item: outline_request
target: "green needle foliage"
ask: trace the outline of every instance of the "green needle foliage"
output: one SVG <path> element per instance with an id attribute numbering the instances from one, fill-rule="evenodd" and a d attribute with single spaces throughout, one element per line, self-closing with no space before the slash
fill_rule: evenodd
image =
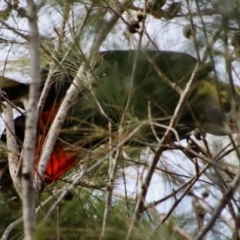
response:
<path id="1" fill-rule="evenodd" d="M 65 153 L 74 152 L 75 161 L 71 169 L 55 181 L 44 179 L 46 184 L 36 196 L 37 209 L 35 239 L 71 239 L 97 239 L 106 240 L 125 239 L 131 229 L 130 239 L 178 239 L 195 239 L 212 219 L 215 224 L 202 239 L 237 239 L 238 231 L 238 189 L 233 189 L 229 194 L 229 186 L 238 175 L 238 141 L 231 135 L 231 145 L 228 149 L 220 150 L 228 144 L 221 138 L 217 138 L 211 146 L 208 133 L 218 136 L 226 136 L 238 131 L 238 106 L 240 102 L 240 92 L 234 81 L 238 78 L 239 26 L 239 1 L 212 0 L 186 1 L 167 1 L 163 0 L 127 1 L 123 7 L 124 13 L 119 12 L 115 18 L 110 17 L 120 9 L 122 1 L 70 0 L 53 1 L 46 1 L 46 6 L 39 6 L 39 26 L 41 37 L 42 82 L 40 92 L 44 89 L 48 77 L 52 82 L 39 122 L 35 164 L 37 165 L 47 135 L 57 134 L 49 131 L 52 122 L 73 80 L 78 76 L 77 94 L 68 111 L 58 138 L 54 150 Z M 29 39 L 28 30 L 20 29 L 26 20 L 28 10 L 17 0 L 9 1 L 0 10 L 0 24 L 9 30 L 6 34 L 2 28 L 0 34 L 0 47 L 16 57 L 16 52 L 28 54 Z M 22 216 L 22 205 L 14 190 L 8 169 L 6 135 L 2 134 L 0 151 L 0 236 L 4 233 L 8 226 Z M 1 90 L 5 91 L 10 101 L 17 107 L 25 108 L 22 99 L 28 97 L 29 85 L 14 81 L 14 74 L 7 77 L 5 70 L 10 64 L 13 72 L 17 65 L 16 58 L 14 65 L 6 58 L 2 64 L 0 80 Z M 193 79 L 188 98 L 178 115 L 178 124 L 174 127 L 176 131 L 163 146 L 159 144 L 179 105 L 183 91 L 188 87 L 189 79 Z M 95 58 L 89 61 L 87 55 L 102 31 L 107 29 L 111 24 L 110 19 L 115 20 L 115 25 L 107 36 L 100 49 L 95 54 Z M 21 151 L 25 132 L 25 116 L 23 114 L 15 120 L 17 143 Z M 23 239 L 24 229 L 22 224 L 16 224 L 7 239 Z M 50 211 L 63 191 L 81 176 L 81 178 L 50 213 Z M 178 40 L 174 40 L 180 47 L 175 51 L 169 51 L 173 26 Z M 214 219 L 213 211 L 223 198 L 226 204 L 221 210 L 221 216 Z M 222 68 L 218 62 L 224 59 L 224 74 L 216 75 Z M 184 40 L 177 35 L 186 24 Z M 141 193 L 145 191 L 153 195 L 151 199 Z M 189 37 L 186 33 L 186 29 L 194 31 Z M 80 76 L 79 71 L 85 63 L 85 69 Z M 228 154 L 237 150 L 233 158 Z M 164 45 L 168 35 L 170 41 Z M 141 199 L 142 203 L 141 210 L 138 204 Z M 187 141 L 176 142 L 178 138 Z M 27 59 L 28 55 L 20 58 Z"/>

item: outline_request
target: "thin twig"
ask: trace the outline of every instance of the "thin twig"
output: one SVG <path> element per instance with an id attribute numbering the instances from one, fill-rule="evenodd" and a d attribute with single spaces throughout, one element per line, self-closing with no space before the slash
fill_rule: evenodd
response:
<path id="1" fill-rule="evenodd" d="M 214 225 L 216 221 L 219 217 L 221 213 L 225 207 L 231 200 L 240 183 L 240 172 L 238 168 L 238 173 L 235 177 L 233 181 L 229 186 L 228 190 L 227 190 L 226 194 L 223 195 L 215 209 L 215 210 L 211 218 L 207 224 L 202 229 L 198 234 L 195 240 L 200 240 L 204 239 L 204 236 L 211 230 Z"/>
<path id="2" fill-rule="evenodd" d="M 204 173 L 209 166 L 209 164 L 206 164 L 201 171 L 196 173 L 196 175 L 190 180 L 192 180 L 188 185 L 187 187 L 181 196 L 177 199 L 176 200 L 173 205 L 165 216 L 154 229 L 148 236 L 147 240 L 149 240 L 154 233 L 161 225 L 162 224 L 168 219 L 171 214 L 176 208 L 182 200 L 189 192 L 190 190 L 193 186 L 198 180 L 200 176 Z"/>
<path id="3" fill-rule="evenodd" d="M 145 179 L 142 184 L 141 189 L 135 209 L 131 223 L 129 229 L 126 239 L 127 240 L 130 238 L 135 224 L 141 217 L 144 207 L 144 203 L 148 190 L 151 180 L 158 162 L 160 157 L 162 154 L 164 150 L 163 145 L 169 142 L 170 139 L 172 134 L 170 130 L 170 129 L 167 129 L 166 132 L 162 138 L 157 151 L 150 165 L 147 173 Z M 182 93 L 178 104 L 176 107 L 175 111 L 169 125 L 169 127 L 170 128 L 175 128 L 180 118 L 181 113 L 183 109 L 186 104 L 192 88 L 196 74 L 197 73 L 199 68 L 199 64 L 197 64 L 189 81 L 186 85 L 185 89 Z"/>
<path id="4" fill-rule="evenodd" d="M 142 121 L 134 130 L 130 132 L 127 136 L 108 152 L 105 156 L 98 160 L 95 164 L 91 165 L 88 169 L 84 169 L 84 171 L 78 176 L 77 176 L 71 184 L 70 186 L 66 187 L 64 193 L 62 193 L 62 194 L 52 206 L 46 215 L 43 221 L 46 221 L 52 212 L 60 202 L 61 202 L 65 195 L 67 191 L 71 190 L 85 175 L 86 174 L 92 171 L 100 165 L 114 153 L 119 149 L 127 142 L 143 127 L 149 124 L 149 122 L 147 121 Z M 86 159 L 81 160 L 84 162 L 85 160 Z M 87 156 L 86 161 L 88 158 Z"/>
<path id="5" fill-rule="evenodd" d="M 20 218 L 10 224 L 5 230 L 1 238 L 1 240 L 7 240 L 10 233 L 15 227 L 23 222 L 23 217 Z"/>
<path id="6" fill-rule="evenodd" d="M 63 17 L 62 22 L 59 33 L 57 36 L 57 41 L 56 39 L 54 54 L 53 52 L 54 59 L 52 59 L 49 65 L 49 70 L 47 78 L 45 82 L 44 87 L 41 94 L 38 104 L 38 111 L 39 115 L 41 113 L 43 108 L 49 92 L 52 85 L 52 81 L 53 79 L 52 77 L 56 71 L 57 70 L 55 70 L 57 66 L 55 59 L 57 59 L 57 53 L 59 53 L 61 49 L 63 38 L 64 40 L 65 30 L 66 25 L 69 15 L 70 7 L 68 3 L 65 7 L 65 8 L 63 11 Z"/>
<path id="7" fill-rule="evenodd" d="M 44 175 L 46 167 L 54 146 L 59 134 L 59 132 L 63 125 L 65 119 L 67 115 L 68 110 L 75 98 L 81 88 L 81 82 L 85 77 L 87 71 L 87 67 L 84 62 L 79 69 L 76 76 L 65 97 L 52 124 L 48 133 L 47 138 L 43 147 L 43 151 L 40 158 L 38 167 L 38 171 L 40 178 Z M 119 5 L 118 14 L 112 13 L 108 19 L 103 22 L 104 25 L 100 28 L 95 38 L 91 49 L 88 54 L 87 58 L 90 63 L 98 53 L 100 47 L 108 34 L 115 25 L 119 18 L 119 14 L 124 11 L 124 5 Z M 41 179 L 36 175 L 36 181 L 38 188 L 41 188 Z"/>
<path id="8" fill-rule="evenodd" d="M 110 159 L 109 168 L 109 181 L 107 187 L 107 191 L 105 205 L 103 220 L 102 230 L 101 234 L 100 239 L 101 240 L 105 239 L 105 236 L 108 223 L 109 217 L 111 210 L 113 189 L 114 189 L 115 176 L 117 171 L 118 163 L 118 159 L 120 152 L 120 150 L 118 149 L 113 158 L 111 155 Z"/>
<path id="9" fill-rule="evenodd" d="M 7 240 L 10 233 L 15 227 L 23 222 L 23 217 L 22 217 L 18 219 L 9 225 L 8 226 L 4 231 L 4 232 L 0 240 Z M 36 208 L 36 214 L 40 211 L 42 207 L 49 203 L 49 201 L 51 201 L 55 196 L 56 195 L 63 191 L 63 189 L 60 189 L 48 198 Z"/>
<path id="10" fill-rule="evenodd" d="M 17 36 L 19 36 L 26 40 L 30 39 L 29 38 L 29 36 L 21 33 L 22 32 L 18 31 L 14 28 L 8 24 L 4 21 L 0 19 L 0 23 L 6 27 L 8 29 L 17 34 Z"/>

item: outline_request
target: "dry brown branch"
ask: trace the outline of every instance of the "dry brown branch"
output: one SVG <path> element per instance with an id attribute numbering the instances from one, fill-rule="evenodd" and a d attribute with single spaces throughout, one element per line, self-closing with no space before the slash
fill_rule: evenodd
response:
<path id="1" fill-rule="evenodd" d="M 192 240 L 194 239 L 192 235 L 191 235 L 184 229 L 180 227 L 176 224 L 173 227 L 173 231 L 180 235 L 183 238 L 181 239 Z M 152 216 L 155 216 L 161 220 L 159 221 L 164 221 L 162 220 L 166 218 L 166 216 L 164 215 L 159 213 L 156 208 L 152 208 L 152 209 L 148 211 L 154 215 Z M 167 221 L 165 221 L 164 225 L 171 226 L 169 225 L 172 224 Z"/>
<path id="2" fill-rule="evenodd" d="M 186 86 L 185 90 L 181 93 L 180 99 L 169 125 L 169 127 L 160 142 L 159 145 L 158 149 L 150 166 L 149 167 L 147 174 L 143 183 L 141 187 L 141 189 L 133 216 L 126 240 L 128 240 L 131 236 L 133 228 L 136 223 L 141 217 L 142 211 L 143 213 L 144 203 L 148 190 L 151 180 L 157 164 L 161 155 L 164 150 L 162 146 L 163 145 L 168 143 L 170 138 L 171 138 L 172 132 L 171 134 L 170 128 L 175 128 L 177 124 L 180 117 L 182 111 L 187 102 L 189 96 L 191 92 L 192 86 L 194 82 L 195 76 L 199 68 L 199 64 L 197 64 L 189 81 Z"/>
<path id="3" fill-rule="evenodd" d="M 223 195 L 215 209 L 213 214 L 211 218 L 205 226 L 201 230 L 198 234 L 196 238 L 196 240 L 200 240 L 204 238 L 204 237 L 213 226 L 218 218 L 219 218 L 221 213 L 226 205 L 230 202 L 234 194 L 240 183 L 240 171 L 238 171 L 238 173 L 235 177 L 233 181 L 229 186 L 228 190 L 227 190 L 226 194 Z"/>

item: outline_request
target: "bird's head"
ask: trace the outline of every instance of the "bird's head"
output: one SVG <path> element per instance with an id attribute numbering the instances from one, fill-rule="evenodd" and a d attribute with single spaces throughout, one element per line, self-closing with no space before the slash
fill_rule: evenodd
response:
<path id="1" fill-rule="evenodd" d="M 231 89 L 230 84 L 219 81 L 209 77 L 203 80 L 199 81 L 195 87 L 195 89 L 190 100 L 190 103 L 197 120 L 199 121 L 200 125 L 204 127 L 208 133 L 219 136 L 226 135 L 234 133 L 239 132 L 239 128 L 238 106 L 240 106 L 240 87 L 234 87 L 234 93 Z"/>

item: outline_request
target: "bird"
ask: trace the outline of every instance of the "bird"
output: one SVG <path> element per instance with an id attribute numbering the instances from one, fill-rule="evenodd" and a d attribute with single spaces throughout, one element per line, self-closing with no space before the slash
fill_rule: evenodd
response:
<path id="1" fill-rule="evenodd" d="M 155 122 L 154 133 L 152 124 L 148 123 L 133 136 L 126 144 L 131 147 L 142 147 L 157 141 L 156 136 L 160 138 L 166 130 L 158 124 L 168 126 L 180 98 L 180 93 L 170 86 L 169 82 L 183 90 L 191 77 L 197 63 L 197 59 L 186 53 L 167 51 L 146 50 L 142 51 L 134 50 L 110 50 L 100 52 L 98 61 L 93 69 L 95 80 L 90 88 L 83 86 L 69 112 L 49 160 L 43 180 L 45 186 L 61 178 L 64 174 L 75 166 L 82 158 L 80 149 L 90 151 L 107 142 L 109 138 L 109 123 L 111 123 L 111 136 L 114 142 L 119 141 L 118 128 L 123 118 L 125 123 L 122 125 L 123 137 L 127 135 L 137 127 L 143 121 Z M 192 88 L 188 103 L 181 115 L 179 123 L 189 128 L 190 131 L 199 126 L 205 129 L 209 133 L 216 135 L 229 135 L 229 129 L 225 127 L 230 124 L 231 104 L 232 100 L 229 85 L 213 79 L 210 74 L 212 67 L 211 63 L 201 64 Z M 56 80 L 51 88 L 42 112 L 39 116 L 35 166 L 37 166 L 42 147 L 50 125 L 74 77 L 69 71 L 65 73 L 57 73 L 53 76 Z M 9 100 L 21 107 L 20 99 L 27 97 L 28 85 L 2 77 L 1 79 L 2 90 L 7 93 Z M 15 119 L 16 136 L 20 148 L 24 138 L 24 128 L 25 116 L 21 115 Z M 5 169 L 0 177 L 0 190 L 8 188 L 9 184 L 6 160 L 4 164 L 0 162 L 0 171 Z M 48 66 L 42 70 L 42 87 L 48 72 Z M 153 65 L 157 66 L 163 75 L 159 75 Z M 2 143 L 6 142 L 6 136 L 4 133 L 1 138 Z M 133 70 L 134 63 L 137 67 L 136 71 Z M 61 75 L 61 84 L 58 82 Z M 17 93 L 16 89 L 22 89 Z M 179 133 L 181 138 L 185 138 Z"/>

